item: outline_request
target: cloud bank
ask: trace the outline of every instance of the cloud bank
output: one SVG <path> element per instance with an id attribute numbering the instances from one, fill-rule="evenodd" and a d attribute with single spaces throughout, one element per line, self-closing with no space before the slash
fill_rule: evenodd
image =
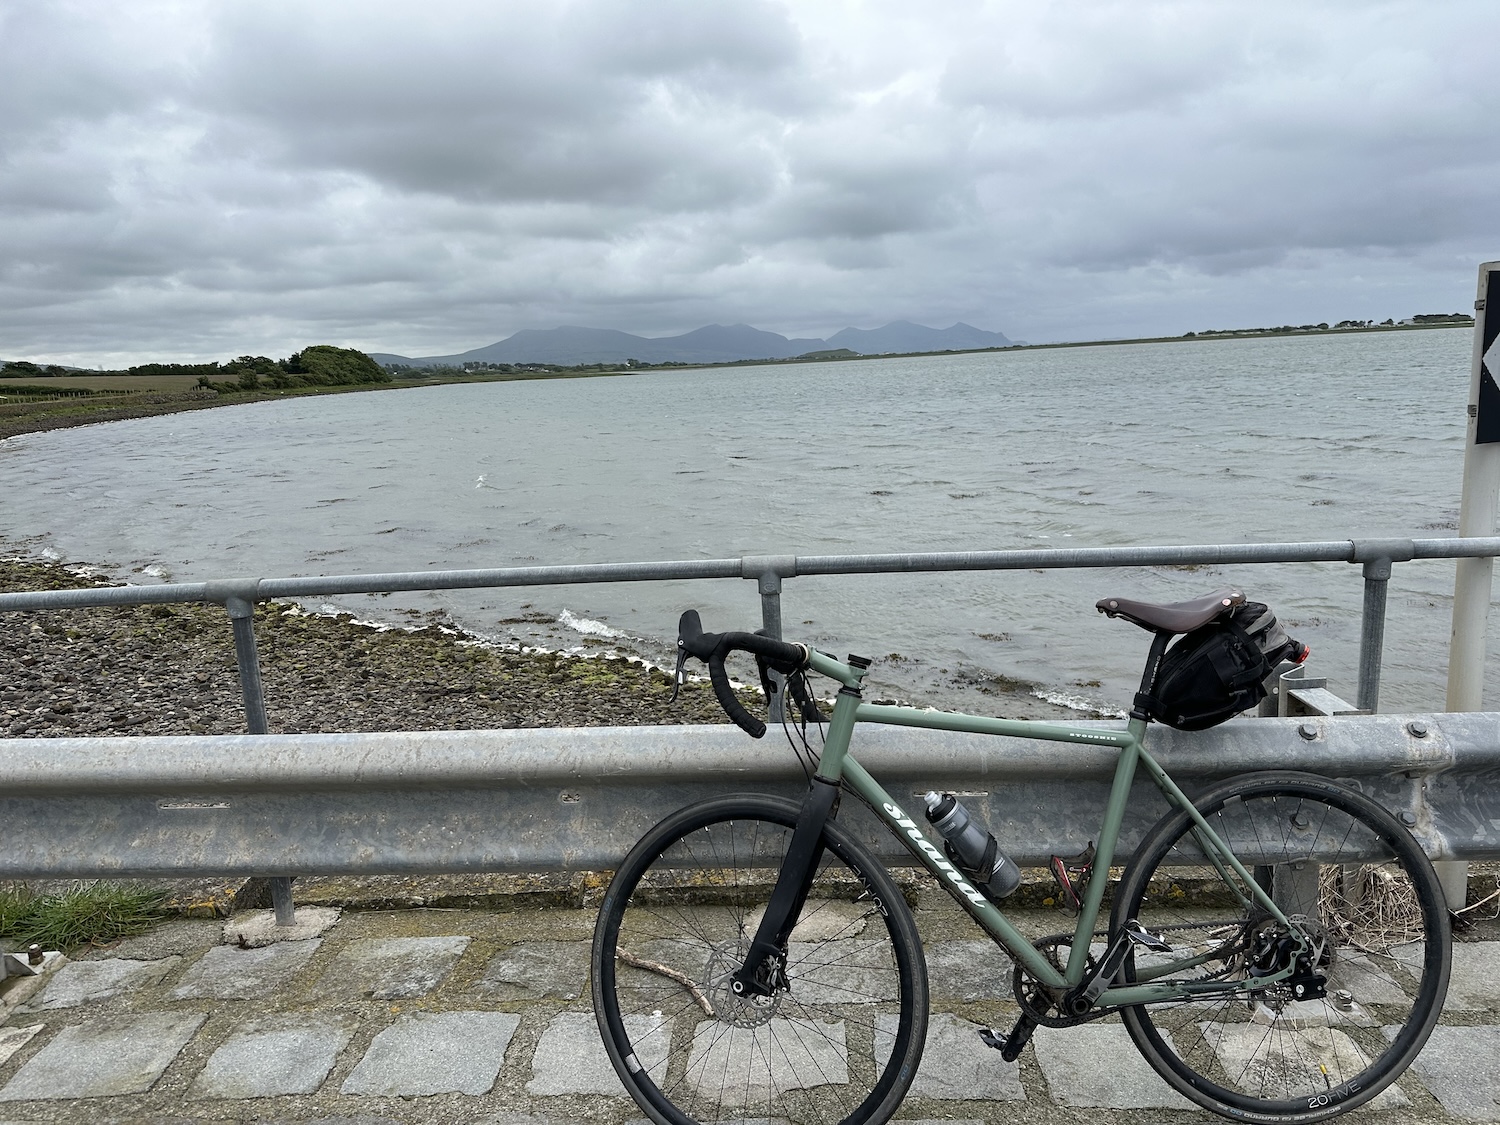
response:
<path id="1" fill-rule="evenodd" d="M 1476 262 L 1500 255 L 1498 89 L 1487 64 L 1500 24 L 1494 3 L 983 2 L 954 0 L 931 11 L 896 2 L 777 3 L 772 0 L 555 0 L 416 3 L 258 0 L 8 3 L 0 11 L 0 357 L 91 363 L 287 352 L 316 340 L 404 354 L 457 353 L 524 329 L 583 323 L 655 336 L 736 321 L 798 337 L 906 319 L 943 326 L 959 320 L 1034 342 L 1458 310 L 1468 306 Z"/>

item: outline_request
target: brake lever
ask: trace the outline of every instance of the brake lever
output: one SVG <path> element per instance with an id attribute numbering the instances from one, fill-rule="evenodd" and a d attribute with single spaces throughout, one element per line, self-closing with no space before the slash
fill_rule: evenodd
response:
<path id="1" fill-rule="evenodd" d="M 787 687 L 798 705 L 803 723 L 823 724 L 824 717 L 808 688 L 805 674 L 800 672 L 787 678 Z"/>
<path id="2" fill-rule="evenodd" d="M 762 688 L 769 708 L 771 702 L 778 689 L 778 683 L 771 677 L 769 666 L 764 658 L 757 654 L 756 661 Z"/>
<path id="3" fill-rule="evenodd" d="M 677 658 L 673 676 L 673 688 L 669 703 L 675 703 L 682 685 L 685 681 L 685 663 L 690 654 L 679 638 Z"/>

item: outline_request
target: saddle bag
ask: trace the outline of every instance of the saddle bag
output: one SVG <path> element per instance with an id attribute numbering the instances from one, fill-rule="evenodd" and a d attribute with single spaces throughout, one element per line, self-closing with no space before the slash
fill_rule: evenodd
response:
<path id="1" fill-rule="evenodd" d="M 1303 661 L 1308 653 L 1307 647 L 1287 636 L 1268 606 L 1258 602 L 1245 602 L 1203 626 L 1179 638 L 1164 654 L 1151 694 L 1143 699 L 1148 717 L 1177 729 L 1193 731 L 1209 728 L 1257 705 L 1267 694 L 1264 682 L 1283 660 Z"/>

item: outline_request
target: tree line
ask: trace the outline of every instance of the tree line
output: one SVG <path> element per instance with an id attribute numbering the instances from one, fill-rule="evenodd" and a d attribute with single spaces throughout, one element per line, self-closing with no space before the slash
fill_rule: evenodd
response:
<path id="1" fill-rule="evenodd" d="M 57 365 L 40 365 L 26 361 L 9 361 L 0 366 L 0 378 L 47 378 L 74 375 L 111 376 L 195 376 L 200 387 L 224 393 L 258 390 L 267 387 L 277 390 L 311 386 L 341 386 L 390 382 L 392 376 L 362 351 L 328 345 L 313 345 L 282 359 L 245 355 L 221 364 L 147 363 L 120 370 L 70 370 Z"/>

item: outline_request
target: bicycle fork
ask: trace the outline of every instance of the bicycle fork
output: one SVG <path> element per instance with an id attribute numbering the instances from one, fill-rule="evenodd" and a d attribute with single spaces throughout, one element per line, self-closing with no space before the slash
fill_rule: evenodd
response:
<path id="1" fill-rule="evenodd" d="M 800 811 L 790 844 L 768 904 L 740 968 L 731 975 L 730 988 L 739 997 L 766 997 L 786 984 L 784 954 L 809 892 L 823 850 L 822 835 L 827 821 L 835 814 L 840 790 L 840 783 L 815 776 Z"/>

